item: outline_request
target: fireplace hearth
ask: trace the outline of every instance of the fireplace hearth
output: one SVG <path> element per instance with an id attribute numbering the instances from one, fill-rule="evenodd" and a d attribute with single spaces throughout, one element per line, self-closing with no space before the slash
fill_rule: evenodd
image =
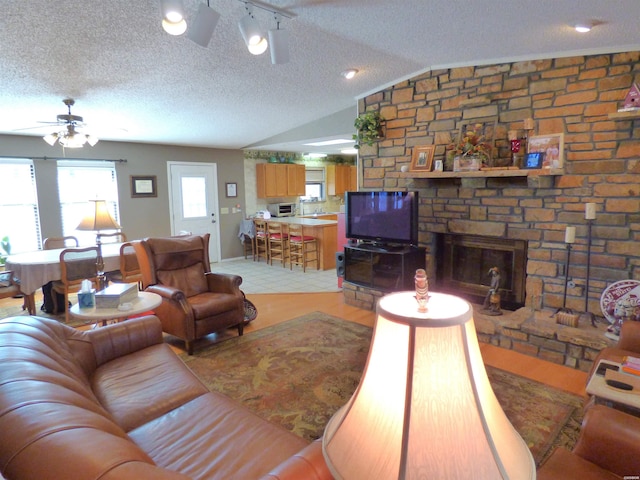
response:
<path id="1" fill-rule="evenodd" d="M 499 268 L 501 279 L 500 293 L 503 308 L 514 310 L 523 306 L 525 302 L 525 288 L 527 245 L 525 241 L 471 235 L 439 234 L 437 240 L 437 252 L 436 257 L 437 271 L 436 288 L 441 291 L 459 295 L 472 302 L 482 304 L 488 291 L 491 280 L 490 268 Z"/>

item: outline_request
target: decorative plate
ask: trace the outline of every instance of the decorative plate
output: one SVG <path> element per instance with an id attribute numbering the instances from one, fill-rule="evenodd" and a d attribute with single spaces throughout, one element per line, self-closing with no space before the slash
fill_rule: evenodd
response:
<path id="1" fill-rule="evenodd" d="M 635 320 L 640 320 L 640 281 L 634 280 L 622 280 L 612 284 L 605 289 L 601 296 L 600 303 L 601 309 L 606 319 L 612 324 L 628 319 Z"/>

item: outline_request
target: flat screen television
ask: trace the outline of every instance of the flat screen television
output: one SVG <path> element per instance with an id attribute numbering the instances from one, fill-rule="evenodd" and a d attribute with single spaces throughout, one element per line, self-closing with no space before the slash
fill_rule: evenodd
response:
<path id="1" fill-rule="evenodd" d="M 418 191 L 361 191 L 355 192 L 351 191 L 345 193 L 346 238 L 360 240 L 386 245 L 418 245 Z"/>

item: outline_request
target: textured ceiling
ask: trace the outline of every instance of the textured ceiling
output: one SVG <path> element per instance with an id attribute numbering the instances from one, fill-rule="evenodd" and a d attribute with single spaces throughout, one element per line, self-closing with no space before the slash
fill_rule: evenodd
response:
<path id="1" fill-rule="evenodd" d="M 72 113 L 82 116 L 95 135 L 108 140 L 229 148 L 268 146 L 296 151 L 319 150 L 300 146 L 308 139 L 342 135 L 350 139 L 357 98 L 431 68 L 589 53 L 640 50 L 639 0 L 535 0 L 483 0 L 472 2 L 465 0 L 273 0 L 271 4 L 294 15 L 291 20 L 283 19 L 281 27 L 290 31 L 290 63 L 271 66 L 269 53 L 256 57 L 247 52 L 236 24 L 246 11 L 239 0 L 210 0 L 210 6 L 222 15 L 207 49 L 183 37 L 171 37 L 161 29 L 159 0 L 109 0 L 97 3 L 80 0 L 3 0 L 0 21 L 0 134 L 43 135 L 52 129 L 19 130 L 40 125 L 37 121 L 53 121 L 67 110 L 61 99 L 71 96 L 77 101 Z M 590 20 L 599 23 L 589 34 L 577 34 L 569 25 Z M 265 29 L 276 27 L 271 14 L 255 9 L 255 16 Z M 184 0 L 188 22 L 198 8 L 198 0 Z M 339 75 L 348 68 L 357 68 L 361 73 L 350 82 Z M 346 121 L 331 121 L 332 115 L 346 110 L 349 114 Z"/>

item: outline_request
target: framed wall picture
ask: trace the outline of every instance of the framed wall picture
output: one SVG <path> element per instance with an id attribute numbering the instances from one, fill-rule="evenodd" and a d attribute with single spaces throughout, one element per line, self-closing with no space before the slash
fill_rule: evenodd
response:
<path id="1" fill-rule="evenodd" d="M 228 198 L 232 198 L 237 197 L 237 183 L 233 182 L 235 183 L 225 183 L 226 191 L 226 197 Z"/>
<path id="2" fill-rule="evenodd" d="M 431 171 L 435 149 L 435 145 L 429 145 L 427 146 L 418 146 L 414 147 L 412 157 L 410 168 L 411 171 Z"/>
<path id="3" fill-rule="evenodd" d="M 542 168 L 563 168 L 564 133 L 559 133 L 557 134 L 552 134 L 531 136 L 528 141 L 528 153 L 540 152 L 545 154 L 543 159 Z"/>
<path id="4" fill-rule="evenodd" d="M 140 197 L 157 197 L 157 176 L 138 176 L 130 175 L 131 191 L 131 195 L 133 198 Z"/>

